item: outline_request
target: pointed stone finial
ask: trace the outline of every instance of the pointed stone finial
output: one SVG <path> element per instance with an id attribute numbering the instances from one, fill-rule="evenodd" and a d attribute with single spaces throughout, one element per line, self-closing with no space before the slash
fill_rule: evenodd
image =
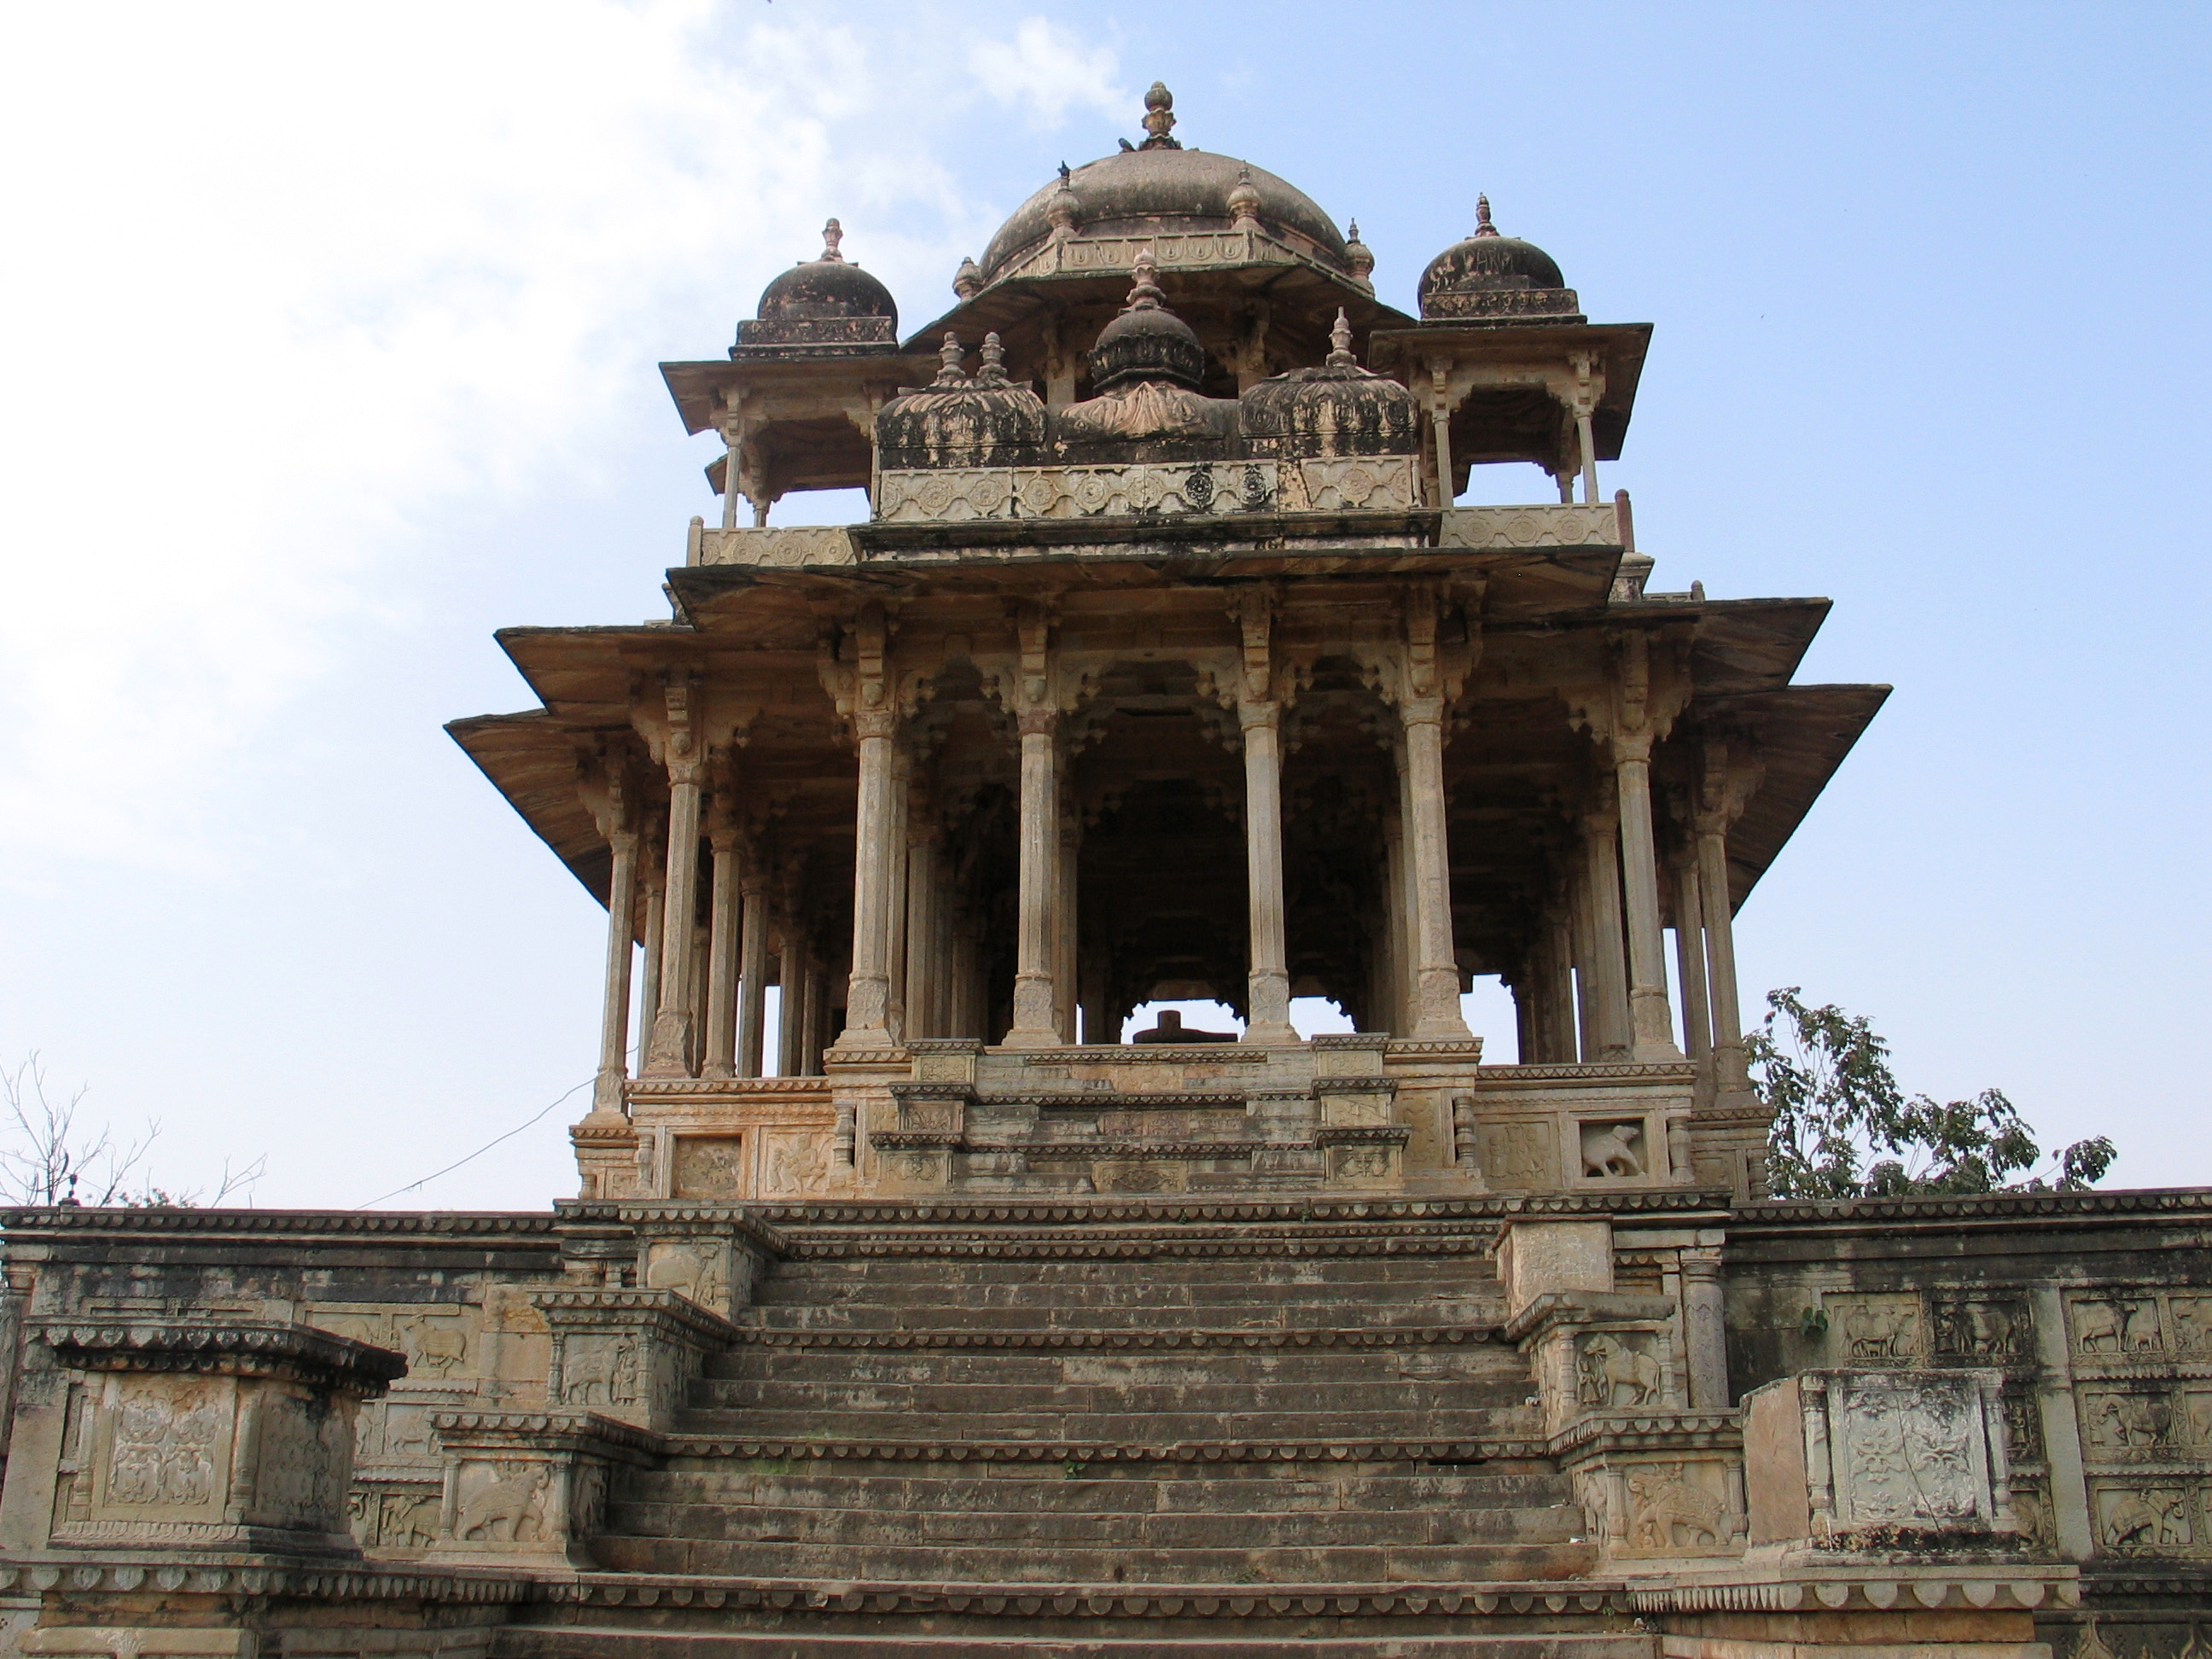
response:
<path id="1" fill-rule="evenodd" d="M 972 257 L 964 257 L 952 281 L 952 287 L 956 295 L 963 301 L 972 297 L 983 286 L 981 269 Z"/>
<path id="2" fill-rule="evenodd" d="M 939 386 L 957 386 L 968 384 L 968 378 L 962 366 L 964 351 L 956 332 L 949 331 L 944 337 L 939 353 L 941 366 L 933 383 Z"/>
<path id="3" fill-rule="evenodd" d="M 1156 261 L 1152 250 L 1148 247 L 1139 251 L 1133 263 L 1133 283 L 1124 308 L 1127 311 L 1152 310 L 1163 308 L 1165 295 L 1156 282 Z"/>
<path id="4" fill-rule="evenodd" d="M 842 233 L 842 226 L 838 219 L 832 217 L 826 222 L 823 233 L 824 246 L 821 258 L 824 262 L 843 262 L 841 249 Z"/>
<path id="5" fill-rule="evenodd" d="M 1139 148 L 1144 149 L 1179 149 L 1183 147 L 1169 135 L 1177 121 L 1172 109 L 1172 95 L 1163 82 L 1156 81 L 1147 91 L 1145 100 L 1146 112 L 1142 124 L 1148 136 Z"/>
<path id="6" fill-rule="evenodd" d="M 1486 194 L 1479 194 L 1477 204 L 1477 227 L 1473 234 L 1476 237 L 1496 237 L 1501 234 L 1492 224 L 1491 207 Z"/>
<path id="7" fill-rule="evenodd" d="M 1346 248 L 1346 263 L 1353 277 L 1364 286 L 1371 286 L 1370 280 L 1375 261 L 1371 251 L 1361 241 L 1357 220 L 1349 221 L 1349 235 Z"/>
<path id="8" fill-rule="evenodd" d="M 1075 230 L 1080 209 L 1080 201 L 1072 188 L 1068 171 L 1063 162 L 1060 183 L 1048 199 L 1046 212 L 1055 235 L 1063 239 Z"/>
<path id="9" fill-rule="evenodd" d="M 1332 348 L 1327 361 L 1328 367 L 1338 368 L 1350 368 L 1357 366 L 1352 349 L 1353 333 L 1345 308 L 1340 307 L 1330 337 Z"/>
<path id="10" fill-rule="evenodd" d="M 1240 167 L 1238 177 L 1227 198 L 1237 229 L 1253 229 L 1258 228 L 1258 211 L 1262 199 L 1251 178 L 1249 165 Z"/>
<path id="11" fill-rule="evenodd" d="M 1009 383 L 1004 367 L 1004 352 L 1000 335 L 993 331 L 986 334 L 981 350 L 981 368 L 975 378 L 975 384 L 988 386 L 1004 386 Z"/>

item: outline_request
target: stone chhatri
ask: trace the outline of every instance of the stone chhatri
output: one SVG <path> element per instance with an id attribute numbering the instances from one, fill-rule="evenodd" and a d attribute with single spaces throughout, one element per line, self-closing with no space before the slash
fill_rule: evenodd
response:
<path id="1" fill-rule="evenodd" d="M 686 427 L 719 438 L 720 524 L 692 520 L 660 621 L 503 634 L 544 707 L 451 729 L 608 915 L 592 1108 L 573 1128 L 578 1194 L 536 1216 L 48 1210 L 8 1215 L 0 1325 L 0 1650 L 35 1654 L 528 1656 L 1044 1652 L 1834 1659 L 2179 1654 L 2212 1583 L 2212 1194 L 2044 1194 L 1790 1206 L 1765 1198 L 1731 920 L 1881 702 L 1885 688 L 1791 682 L 1826 603 L 1662 591 L 1599 467 L 1621 453 L 1650 330 L 1586 321 L 1554 261 L 1490 222 L 1428 264 L 1417 319 L 1376 299 L 1373 252 L 1271 173 L 1176 143 L 1171 99 L 1152 88 L 1142 145 L 1059 173 L 952 279 L 957 305 L 901 344 L 892 298 L 826 228 L 822 254 L 779 275 L 726 356 L 664 366 Z M 1479 975 L 1510 988 L 1517 1028 L 1486 1055 L 1460 998 Z M 862 522 L 769 526 L 786 495 L 866 489 Z M 1456 506 L 1474 468 L 1536 483 L 1508 506 Z M 1358 1029 L 1302 1040 L 1293 999 L 1328 997 Z M 1226 1004 L 1233 1020 L 1135 1017 L 1184 998 Z"/>

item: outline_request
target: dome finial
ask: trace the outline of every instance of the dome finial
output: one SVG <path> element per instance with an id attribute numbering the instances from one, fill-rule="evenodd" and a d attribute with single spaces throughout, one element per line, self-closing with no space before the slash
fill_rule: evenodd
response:
<path id="1" fill-rule="evenodd" d="M 1241 230 L 1259 228 L 1258 213 L 1262 198 L 1252 179 L 1249 164 L 1240 167 L 1238 177 L 1227 198 L 1235 228 Z"/>
<path id="2" fill-rule="evenodd" d="M 1147 247 L 1139 251 L 1133 263 L 1133 284 L 1124 308 L 1125 312 L 1162 309 L 1166 296 L 1156 282 L 1156 261 L 1152 250 Z"/>
<path id="3" fill-rule="evenodd" d="M 1375 264 L 1373 253 L 1360 240 L 1357 220 L 1349 221 L 1349 234 L 1346 246 L 1346 262 L 1354 280 L 1371 289 L 1371 273 Z"/>
<path id="4" fill-rule="evenodd" d="M 981 366 L 975 382 L 980 386 L 1003 386 L 1011 384 L 1004 368 L 1004 354 L 1000 335 L 994 331 L 986 334 L 981 350 Z"/>
<path id="5" fill-rule="evenodd" d="M 980 268 L 973 258 L 964 257 L 953 278 L 952 286 L 957 296 L 963 301 L 973 297 L 983 286 Z"/>
<path id="6" fill-rule="evenodd" d="M 1477 227 L 1474 233 L 1474 237 L 1496 237 L 1501 234 L 1492 223 L 1492 210 L 1486 194 L 1479 194 L 1477 204 Z"/>
<path id="7" fill-rule="evenodd" d="M 969 379 L 962 367 L 963 349 L 956 332 L 948 331 L 944 338 L 939 353 L 941 367 L 933 385 L 941 387 L 965 386 Z"/>
<path id="8" fill-rule="evenodd" d="M 824 246 L 820 258 L 826 262 L 842 262 L 841 246 L 842 234 L 842 225 L 837 218 L 832 217 L 827 220 L 823 232 Z"/>
<path id="9" fill-rule="evenodd" d="M 1358 366 L 1351 349 L 1353 335 L 1345 308 L 1340 307 L 1330 335 L 1332 348 L 1327 360 L 1328 367 L 1338 368 L 1350 368 Z"/>
<path id="10" fill-rule="evenodd" d="M 1172 106 L 1172 94 L 1162 82 L 1156 81 L 1147 91 L 1145 100 L 1146 112 L 1142 124 L 1148 136 L 1139 149 L 1179 149 L 1183 147 L 1169 135 L 1176 121 Z"/>

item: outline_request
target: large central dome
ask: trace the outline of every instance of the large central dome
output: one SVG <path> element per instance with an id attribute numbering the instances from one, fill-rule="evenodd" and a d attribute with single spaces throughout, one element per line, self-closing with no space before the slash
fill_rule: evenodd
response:
<path id="1" fill-rule="evenodd" d="M 986 251 L 980 276 L 984 283 L 996 280 L 1026 251 L 1052 236 L 1055 218 L 1072 216 L 1075 239 L 1229 230 L 1240 218 L 1239 205 L 1249 207 L 1261 224 L 1334 269 L 1347 270 L 1346 240 L 1327 214 L 1301 191 L 1269 172 L 1225 155 L 1175 147 L 1168 141 L 1118 153 L 1076 168 L 1036 191 L 997 231 Z"/>

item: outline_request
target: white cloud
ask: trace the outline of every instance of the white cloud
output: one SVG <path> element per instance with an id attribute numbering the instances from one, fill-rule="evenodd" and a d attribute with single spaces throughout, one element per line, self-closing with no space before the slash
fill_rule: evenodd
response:
<path id="1" fill-rule="evenodd" d="M 203 861 L 226 761 L 375 619 L 406 611 L 408 568 L 459 501 L 478 511 L 597 465 L 623 392 L 677 340 L 710 353 L 773 269 L 811 252 L 825 212 L 844 216 L 854 252 L 897 288 L 935 289 L 996 215 L 965 201 L 939 163 L 975 73 L 925 20 L 862 31 L 698 0 L 399 1 L 368 10 L 289 4 L 15 8 L 0 41 L 0 210 L 11 246 L 0 275 L 8 398 L 0 401 L 0 847 L 140 863 Z M 1023 25 L 1010 52 L 1056 107 L 1094 95 L 1112 60 L 1042 25 Z"/>
<path id="2" fill-rule="evenodd" d="M 1031 17 L 1020 23 L 1012 41 L 998 39 L 978 40 L 971 48 L 970 64 L 978 81 L 999 102 L 1026 108 L 1032 124 L 1040 127 L 1057 126 L 1073 108 L 1084 107 L 1133 120 L 1136 100 L 1120 85 L 1118 60 L 1110 48 L 1089 46 L 1043 18 Z"/>

